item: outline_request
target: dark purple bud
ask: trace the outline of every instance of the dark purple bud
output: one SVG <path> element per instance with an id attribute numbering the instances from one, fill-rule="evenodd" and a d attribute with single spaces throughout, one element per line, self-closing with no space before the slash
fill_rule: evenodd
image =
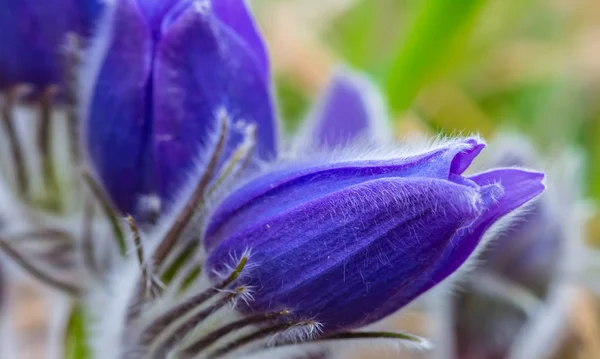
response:
<path id="1" fill-rule="evenodd" d="M 201 150 L 209 145 L 218 123 L 218 117 L 224 115 L 232 120 L 256 124 L 256 154 L 264 159 L 275 155 L 277 137 L 266 53 L 254 23 L 243 1 L 121 0 L 113 6 L 99 43 L 104 47 L 103 59 L 94 78 L 95 84 L 90 94 L 85 132 L 89 154 L 100 178 L 113 201 L 122 212 L 137 214 L 140 200 L 149 195 L 157 195 L 163 204 L 163 209 L 167 207 L 198 163 Z M 231 126 L 223 156 L 227 157 L 243 139 L 236 126 Z"/>
<path id="2" fill-rule="evenodd" d="M 237 190 L 223 201 L 213 214 L 206 231 L 207 267 L 215 281 L 220 280 L 215 273 L 225 273 L 232 259 L 247 251 L 251 252 L 247 266 L 239 281 L 253 288 L 254 300 L 239 304 L 239 310 L 248 313 L 262 313 L 287 309 L 299 320 L 311 319 L 321 323 L 325 333 L 358 328 L 378 320 L 396 311 L 456 271 L 474 251 L 486 229 L 504 215 L 543 192 L 543 174 L 518 170 L 498 170 L 471 177 L 461 175 L 485 145 L 477 139 L 469 139 L 450 143 L 427 152 L 396 159 L 351 161 L 320 165 L 297 165 L 265 174 Z"/>
<path id="3" fill-rule="evenodd" d="M 65 37 L 68 33 L 75 33 L 85 37 L 89 36 L 102 9 L 101 0 L 4 0 L 0 6 L 0 73 L 0 90 L 9 87 L 20 84 L 27 83 L 39 88 L 62 83 L 62 77 L 64 62 L 62 54 Z"/>

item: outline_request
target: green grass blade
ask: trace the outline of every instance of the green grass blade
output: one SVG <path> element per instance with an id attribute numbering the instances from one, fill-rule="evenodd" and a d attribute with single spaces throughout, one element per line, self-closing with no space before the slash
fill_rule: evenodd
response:
<path id="1" fill-rule="evenodd" d="M 391 108 L 394 113 L 399 113 L 407 109 L 410 105 L 422 86 L 444 61 L 452 50 L 453 44 L 459 39 L 466 37 L 473 21 L 486 0 L 423 0 L 420 8 L 416 9 L 416 14 L 393 58 L 387 78 L 386 90 Z"/>
<path id="2" fill-rule="evenodd" d="M 92 356 L 88 346 L 87 335 L 85 323 L 86 317 L 83 309 L 79 306 L 74 306 L 68 322 L 65 338 L 65 359 L 90 359 Z"/>

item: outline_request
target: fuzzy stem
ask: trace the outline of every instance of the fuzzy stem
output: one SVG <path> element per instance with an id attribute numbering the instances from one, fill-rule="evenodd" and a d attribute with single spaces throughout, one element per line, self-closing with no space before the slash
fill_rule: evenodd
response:
<path id="1" fill-rule="evenodd" d="M 177 274 L 192 258 L 197 249 L 200 245 L 199 241 L 192 241 L 182 248 L 181 249 L 179 255 L 175 256 L 171 263 L 164 271 L 161 275 L 161 279 L 164 283 L 169 284 L 175 278 Z"/>
<path id="2" fill-rule="evenodd" d="M 333 334 L 319 337 L 298 343 L 296 340 L 284 341 L 276 343 L 272 345 L 262 347 L 263 350 L 290 346 L 294 346 L 302 344 L 311 344 L 328 341 L 349 340 L 374 339 L 391 339 L 408 341 L 420 344 L 427 345 L 427 341 L 417 336 L 405 333 L 385 332 L 341 332 Z"/>
<path id="3" fill-rule="evenodd" d="M 178 240 L 183 231 L 195 213 L 197 209 L 204 199 L 207 186 L 208 186 L 216 168 L 222 151 L 224 147 L 228 128 L 228 122 L 226 118 L 222 118 L 219 133 L 218 141 L 205 171 L 199 180 L 189 200 L 179 214 L 174 223 L 160 243 L 153 256 L 153 262 L 156 267 L 160 267 Z"/>
<path id="4" fill-rule="evenodd" d="M 225 336 L 254 324 L 264 324 L 287 315 L 291 312 L 284 310 L 284 311 L 261 314 L 244 318 L 226 325 L 197 340 L 197 341 L 181 351 L 183 357 L 190 357 L 196 355 L 207 348 L 212 345 L 217 341 Z"/>
<path id="5" fill-rule="evenodd" d="M 68 233 L 62 230 L 53 228 L 44 228 L 29 232 L 25 232 L 17 235 L 11 236 L 10 241 L 23 243 L 24 242 L 31 241 L 42 240 L 46 242 L 51 241 L 59 241 L 72 242 L 76 240 Z"/>
<path id="6" fill-rule="evenodd" d="M 422 339 L 416 336 L 409 334 L 404 333 L 384 332 L 342 332 L 318 338 L 310 342 L 336 340 L 359 339 L 397 339 L 410 341 L 418 343 L 422 343 L 424 341 Z"/>
<path id="7" fill-rule="evenodd" d="M 202 266 L 200 265 L 196 265 L 192 267 L 191 267 L 182 278 L 180 284 L 181 282 L 179 289 L 179 293 L 183 293 L 192 285 L 194 281 L 202 272 Z"/>
<path id="8" fill-rule="evenodd" d="M 138 226 L 134 218 L 130 214 L 126 218 L 130 231 L 133 236 L 133 240 L 139 265 L 142 273 L 142 277 L 145 283 L 148 279 L 148 275 L 147 270 L 145 263 L 143 246 L 141 241 L 141 237 Z"/>
<path id="9" fill-rule="evenodd" d="M 233 292 L 222 298 L 207 308 L 201 311 L 189 318 L 162 343 L 155 351 L 152 357 L 154 359 L 161 359 L 167 357 L 167 353 L 175 347 L 177 343 L 192 331 L 203 321 L 226 305 L 233 302 L 236 298 L 244 292 L 247 288 L 240 287 Z"/>
<path id="10" fill-rule="evenodd" d="M 65 75 L 66 87 L 64 92 L 67 106 L 68 130 L 70 145 L 70 155 L 74 164 L 78 165 L 81 159 L 81 155 L 79 133 L 79 122 L 77 108 L 79 100 L 77 96 L 78 92 L 78 87 L 77 70 L 81 62 L 80 55 L 81 42 L 79 37 L 74 33 L 67 34 L 67 45 L 65 67 L 64 71 Z"/>
<path id="11" fill-rule="evenodd" d="M 55 169 L 52 145 L 52 109 L 53 101 L 57 91 L 56 87 L 48 87 L 42 94 L 40 100 L 40 114 L 37 136 L 37 147 L 40 154 L 42 170 L 42 175 L 46 192 L 46 199 L 51 209 L 58 212 L 62 209 L 61 196 L 59 191 L 59 187 Z"/>
<path id="12" fill-rule="evenodd" d="M 105 196 L 102 190 L 89 173 L 84 171 L 82 174 L 84 180 L 88 185 L 92 192 L 92 193 L 99 203 L 111 225 L 112 231 L 121 254 L 124 258 L 127 254 L 127 246 L 124 233 L 119 223 L 117 215 L 109 201 Z"/>
<path id="13" fill-rule="evenodd" d="M 2 107 L 2 122 L 7 135 L 10 146 L 10 150 L 15 168 L 16 180 L 16 184 L 19 195 L 26 200 L 29 200 L 29 190 L 30 184 L 26 169 L 24 154 L 19 142 L 18 135 L 14 123 L 13 113 L 16 94 L 16 89 L 9 89 L 4 96 L 4 103 Z"/>
<path id="14" fill-rule="evenodd" d="M 228 178 L 233 175 L 236 175 L 243 171 L 247 166 L 256 146 L 256 128 L 254 125 L 250 125 L 245 129 L 244 140 L 235 150 L 229 161 L 226 162 L 222 170 L 216 178 L 215 182 L 207 192 L 209 196 L 222 185 L 226 178 Z"/>
<path id="15" fill-rule="evenodd" d="M 247 257 L 243 257 L 232 273 L 224 280 L 216 286 L 211 288 L 188 299 L 160 316 L 149 325 L 141 334 L 141 344 L 145 346 L 152 342 L 164 329 L 180 318 L 201 305 L 227 287 L 238 278 L 246 264 L 248 259 Z"/>
<path id="16" fill-rule="evenodd" d="M 268 337 L 288 330 L 297 327 L 312 325 L 314 324 L 313 322 L 301 321 L 299 322 L 291 321 L 275 324 L 244 336 L 219 348 L 207 355 L 207 359 L 215 359 L 226 355 L 250 343 L 259 341 Z"/>
<path id="17" fill-rule="evenodd" d="M 32 275 L 41 281 L 55 288 L 65 292 L 70 295 L 75 296 L 80 293 L 80 288 L 73 284 L 61 281 L 61 280 L 54 278 L 41 269 L 36 267 L 16 250 L 4 239 L 0 239 L 0 248 L 19 265 Z"/>
<path id="18" fill-rule="evenodd" d="M 148 267 L 147 263 L 145 263 L 145 257 L 139 228 L 134 218 L 130 214 L 126 219 L 133 237 L 134 245 L 136 249 L 137 260 L 140 267 L 143 286 L 140 294 L 146 298 L 150 297 L 152 298 L 160 296 L 162 289 L 162 284 L 157 283 L 157 279 L 153 276 Z"/>
<path id="19" fill-rule="evenodd" d="M 92 200 L 88 198 L 85 201 L 83 211 L 82 236 L 82 250 L 84 258 L 84 264 L 96 279 L 102 279 L 102 274 L 94 254 L 94 245 L 93 230 L 94 204 Z"/>

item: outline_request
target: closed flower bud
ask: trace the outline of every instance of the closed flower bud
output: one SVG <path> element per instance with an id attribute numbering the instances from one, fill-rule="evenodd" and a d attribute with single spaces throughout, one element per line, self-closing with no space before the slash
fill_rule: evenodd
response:
<path id="1" fill-rule="evenodd" d="M 112 4 L 99 35 L 96 49 L 99 54 L 97 68 L 90 66 L 90 74 L 94 82 L 87 99 L 85 131 L 88 153 L 105 188 L 115 204 L 122 212 L 137 214 L 142 199 L 157 195 L 164 207 L 168 206 L 197 164 L 201 149 L 207 146 L 216 130 L 219 116 L 224 115 L 236 121 L 256 124 L 256 154 L 263 158 L 273 156 L 276 150 L 276 133 L 267 59 L 264 46 L 244 2 L 240 0 L 214 1 L 186 0 L 121 0 Z M 242 139 L 235 126 L 231 126 L 223 155 L 227 157 Z"/>
<path id="2" fill-rule="evenodd" d="M 478 139 L 467 139 L 446 144 L 424 153 L 386 160 L 359 160 L 318 165 L 296 165 L 268 173 L 253 180 L 230 195 L 215 210 L 207 227 L 205 241 L 208 257 L 206 266 L 214 281 L 221 281 L 219 273 L 227 273 L 231 259 L 250 252 L 246 268 L 238 280 L 240 284 L 253 289 L 253 299 L 238 304 L 238 310 L 248 314 L 266 313 L 288 310 L 296 320 L 312 320 L 321 324 L 324 333 L 355 329 L 376 321 L 398 310 L 457 270 L 477 247 L 485 231 L 501 217 L 543 192 L 542 174 L 514 169 L 499 169 L 472 176 L 461 176 L 484 146 Z"/>

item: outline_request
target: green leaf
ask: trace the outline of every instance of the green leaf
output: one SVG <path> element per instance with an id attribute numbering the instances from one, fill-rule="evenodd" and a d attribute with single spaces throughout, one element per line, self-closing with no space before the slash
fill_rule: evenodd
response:
<path id="1" fill-rule="evenodd" d="M 75 305 L 71 313 L 68 323 L 65 338 L 65 359 L 88 359 L 92 358 L 91 352 L 88 346 L 86 326 L 85 324 L 86 318 L 83 308 L 79 305 Z"/>
<path id="2" fill-rule="evenodd" d="M 474 21 L 485 0 L 422 0 L 421 7 L 416 10 L 414 19 L 396 51 L 388 73 L 386 89 L 389 103 L 394 113 L 400 113 L 408 108 L 423 85 L 451 54 L 454 45 L 464 40 L 468 35 Z"/>

